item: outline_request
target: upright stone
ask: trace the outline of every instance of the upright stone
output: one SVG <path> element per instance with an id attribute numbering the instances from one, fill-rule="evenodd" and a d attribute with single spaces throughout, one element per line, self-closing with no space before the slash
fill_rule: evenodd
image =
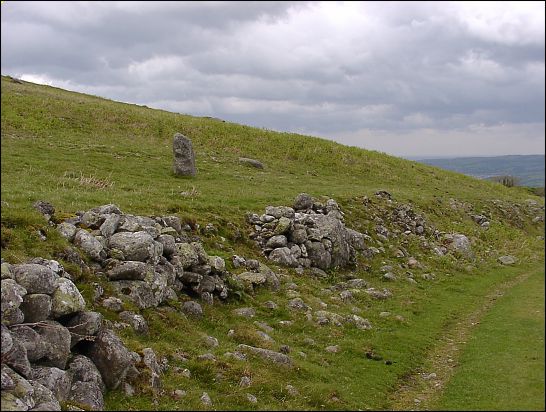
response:
<path id="1" fill-rule="evenodd" d="M 173 148 L 174 160 L 173 166 L 175 174 L 185 176 L 196 176 L 195 157 L 191 141 L 191 140 L 179 133 L 174 134 Z"/>

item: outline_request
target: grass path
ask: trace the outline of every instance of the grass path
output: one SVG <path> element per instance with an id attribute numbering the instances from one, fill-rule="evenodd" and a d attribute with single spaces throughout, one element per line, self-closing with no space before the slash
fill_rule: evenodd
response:
<path id="1" fill-rule="evenodd" d="M 485 297 L 484 303 L 442 337 L 436 346 L 432 349 L 422 367 L 406 378 L 395 393 L 391 396 L 392 410 L 521 410 L 544 410 L 544 271 L 543 268 L 524 273 L 501 285 Z M 521 388 L 513 389 L 513 382 L 502 381 L 497 371 L 499 361 L 509 362 L 508 369 L 512 371 L 528 368 L 517 355 L 507 359 L 499 359 L 504 353 L 496 348 L 508 346 L 527 332 L 526 328 L 535 327 L 541 337 L 542 367 L 539 359 L 535 359 L 535 365 L 538 369 L 539 391 L 541 385 L 542 393 L 529 398 L 529 394 L 524 390 L 530 378 L 522 371 L 519 384 Z M 505 325 L 500 332 L 500 340 L 492 342 L 487 330 L 481 333 L 481 321 L 489 317 L 489 311 L 493 312 L 502 311 L 487 323 L 496 326 Z M 532 307 L 528 310 L 537 322 L 542 319 L 538 325 L 523 324 L 517 319 L 509 319 L 518 316 L 513 309 L 520 303 Z M 476 334 L 481 341 L 481 345 L 467 344 Z M 469 375 L 479 375 L 485 368 L 488 381 L 483 377 Z M 508 407 L 503 398 L 510 398 L 513 405 Z M 526 404 L 526 408 L 522 409 L 522 402 Z M 513 292 L 517 292 L 517 298 L 513 296 Z M 505 396 L 497 397 L 502 392 Z M 542 377 L 540 384 L 540 372 Z M 461 393 L 465 391 L 473 393 Z"/>

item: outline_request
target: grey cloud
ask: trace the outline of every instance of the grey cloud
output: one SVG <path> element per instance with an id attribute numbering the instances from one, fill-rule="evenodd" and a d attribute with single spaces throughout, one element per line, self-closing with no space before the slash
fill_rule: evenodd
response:
<path id="1" fill-rule="evenodd" d="M 505 4 L 476 12 L 465 3 L 403 2 L 327 3 L 305 2 L 37 2 L 8 2 L 2 6 L 2 74 L 42 76 L 55 83 L 93 94 L 198 115 L 209 115 L 270 129 L 315 133 L 328 137 L 353 135 L 365 129 L 416 139 L 413 133 L 425 127 L 436 130 L 438 137 L 459 130 L 476 133 L 469 125 L 480 124 L 490 128 L 500 124 L 544 124 L 544 28 L 539 29 L 545 11 L 537 8 L 538 19 L 523 6 L 507 14 Z"/>

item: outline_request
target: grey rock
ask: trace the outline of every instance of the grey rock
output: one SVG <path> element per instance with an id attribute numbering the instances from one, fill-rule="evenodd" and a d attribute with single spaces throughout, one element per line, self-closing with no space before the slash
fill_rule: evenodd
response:
<path id="1" fill-rule="evenodd" d="M 103 394 L 99 386 L 94 382 L 88 382 L 76 381 L 71 387 L 69 398 L 68 400 L 74 402 L 83 407 L 87 410 L 100 411 L 104 410 L 104 403 Z"/>
<path id="2" fill-rule="evenodd" d="M 326 346 L 325 350 L 330 353 L 338 353 L 340 350 L 339 346 L 337 345 Z"/>
<path id="3" fill-rule="evenodd" d="M 147 335 L 149 331 L 147 323 L 143 316 L 130 311 L 124 311 L 119 314 L 120 319 L 128 323 L 134 329 L 136 333 L 143 335 Z"/>
<path id="4" fill-rule="evenodd" d="M 249 158 L 241 157 L 239 159 L 239 163 L 250 166 L 256 168 L 260 169 L 264 169 L 264 167 L 263 163 L 257 160 Z"/>
<path id="5" fill-rule="evenodd" d="M 71 242 L 73 241 L 75 236 L 78 229 L 75 225 L 65 222 L 63 222 L 57 225 L 57 231 L 65 238 L 69 241 Z"/>
<path id="6" fill-rule="evenodd" d="M 149 371 L 150 373 L 150 377 L 149 386 L 154 389 L 159 389 L 161 386 L 161 377 L 160 379 L 161 372 L 161 368 L 157 360 L 155 353 L 152 348 L 145 348 L 142 350 L 143 354 L 142 361 Z"/>
<path id="7" fill-rule="evenodd" d="M 95 340 L 90 346 L 86 355 L 90 358 L 97 367 L 100 372 L 106 387 L 110 389 L 116 389 L 125 377 L 129 369 L 133 364 L 132 356 L 127 348 L 123 344 L 119 338 L 110 330 L 106 329 L 102 329 L 97 335 Z"/>
<path id="8" fill-rule="evenodd" d="M 200 398 L 201 403 L 205 406 L 212 406 L 212 402 L 210 397 L 207 392 L 203 392 L 201 397 Z"/>
<path id="9" fill-rule="evenodd" d="M 313 198 L 309 195 L 306 193 L 301 193 L 296 196 L 296 197 L 294 201 L 293 208 L 296 210 L 300 210 L 311 209 L 313 205 Z"/>
<path id="10" fill-rule="evenodd" d="M 104 393 L 106 389 L 101 375 L 99 371 L 95 365 L 88 357 L 81 355 L 77 355 L 69 362 L 67 371 L 70 375 L 73 382 L 91 382 L 96 384 L 100 388 L 102 393 Z"/>
<path id="11" fill-rule="evenodd" d="M 2 324 L 6 323 L 10 324 L 17 323 L 21 323 L 24 318 L 23 313 L 18 309 L 22 303 L 27 292 L 25 288 L 12 279 L 1 279 L 1 302 Z M 22 318 L 19 322 L 15 322 L 21 318 Z M 20 312 L 20 316 L 16 316 L 19 314 Z"/>
<path id="12" fill-rule="evenodd" d="M 25 322 L 30 323 L 41 321 L 46 319 L 50 316 L 52 307 L 52 300 L 50 296 L 46 294 L 27 294 L 23 299 L 20 308 L 24 315 Z"/>
<path id="13" fill-rule="evenodd" d="M 517 260 L 514 256 L 508 255 L 504 255 L 506 256 L 501 256 L 496 260 L 503 265 L 511 265 L 516 263 L 517 261 Z"/>
<path id="14" fill-rule="evenodd" d="M 37 325 L 35 330 L 40 334 L 43 341 L 47 348 L 46 355 L 42 358 L 41 363 L 42 365 L 56 367 L 60 369 L 65 369 L 67 361 L 70 355 L 71 335 L 68 329 L 56 321 L 46 320 Z"/>
<path id="15" fill-rule="evenodd" d="M 126 260 L 140 261 L 142 262 L 154 257 L 155 257 L 157 252 L 153 238 L 146 231 L 140 231 L 136 232 L 122 232 L 116 233 L 109 238 L 109 247 L 119 249 L 124 255 Z"/>
<path id="16" fill-rule="evenodd" d="M 274 235 L 281 235 L 287 233 L 290 229 L 292 222 L 290 218 L 283 216 L 278 220 L 278 221 L 273 232 Z"/>
<path id="17" fill-rule="evenodd" d="M 173 164 L 173 169 L 175 174 L 181 176 L 195 176 L 196 174 L 195 155 L 191 140 L 185 136 L 179 133 L 175 133 L 173 141 L 173 153 L 174 157 Z"/>
<path id="18" fill-rule="evenodd" d="M 162 219 L 166 226 L 175 229 L 175 231 L 179 234 L 183 233 L 182 232 L 182 227 L 180 218 L 177 216 L 163 216 Z"/>
<path id="19" fill-rule="evenodd" d="M 36 201 L 33 205 L 33 208 L 37 210 L 40 213 L 48 220 L 54 215 L 55 211 L 55 209 L 52 204 L 46 201 L 38 200 L 40 201 Z"/>
<path id="20" fill-rule="evenodd" d="M 158 235 L 157 241 L 162 244 L 163 248 L 163 255 L 167 257 L 169 257 L 173 255 L 176 251 L 176 245 L 175 238 L 171 235 L 167 234 L 163 234 L 159 236 Z"/>
<path id="21" fill-rule="evenodd" d="M 26 289 L 26 293 L 37 293 L 52 294 L 56 287 L 56 282 L 58 275 L 50 269 L 44 266 L 37 264 L 31 264 L 14 265 L 13 268 L 14 278 L 18 284 L 22 286 Z"/>
<path id="22" fill-rule="evenodd" d="M 239 316 L 247 318 L 251 318 L 255 316 L 256 315 L 256 311 L 253 308 L 248 307 L 235 309 L 234 308 L 233 313 Z"/>
<path id="23" fill-rule="evenodd" d="M 1 343 L 0 347 L 2 359 L 12 348 L 13 346 L 13 339 L 10 331 L 6 325 L 2 324 L 1 325 Z"/>
<path id="24" fill-rule="evenodd" d="M 74 244 L 82 249 L 88 256 L 94 260 L 99 262 L 103 261 L 106 257 L 106 253 L 102 244 L 92 235 L 85 230 L 80 228 L 77 232 L 74 238 Z"/>
<path id="25" fill-rule="evenodd" d="M 7 410 L 27 410 L 32 408 L 36 405 L 33 397 L 34 393 L 34 390 L 30 382 L 10 368 L 5 365 L 2 365 L 2 374 L 5 381 L 10 380 L 12 388 L 8 391 L 2 390 L 2 411 Z"/>
<path id="26" fill-rule="evenodd" d="M 116 297 L 109 297 L 105 299 L 104 299 L 102 303 L 102 306 L 112 311 L 117 312 L 121 312 L 123 309 L 123 301 L 120 299 Z"/>
<path id="27" fill-rule="evenodd" d="M 309 306 L 305 304 L 303 300 L 301 298 L 297 297 L 292 299 L 287 303 L 288 308 L 298 310 L 307 311 L 309 308 Z"/>
<path id="28" fill-rule="evenodd" d="M 107 238 L 113 235 L 116 231 L 118 227 L 121 218 L 119 214 L 112 213 L 107 216 L 102 224 L 99 229 L 102 235 Z"/>
<path id="29" fill-rule="evenodd" d="M 199 255 L 195 248 L 192 244 L 188 243 L 177 243 L 177 254 L 180 260 L 180 263 L 184 269 L 188 269 L 193 266 L 199 264 Z"/>
<path id="30" fill-rule="evenodd" d="M 247 376 L 242 376 L 239 382 L 239 386 L 242 387 L 249 387 L 251 384 L 251 378 Z"/>
<path id="31" fill-rule="evenodd" d="M 465 258 L 473 258 L 474 256 L 471 245 L 470 241 L 465 235 L 456 233 L 454 234 L 448 234 L 444 235 L 444 240 L 448 249 L 461 256 Z"/>
<path id="32" fill-rule="evenodd" d="M 372 329 L 372 325 L 371 324 L 368 320 L 361 317 L 355 314 L 352 314 L 347 316 L 346 321 L 349 323 L 353 324 L 359 329 L 363 330 L 367 330 Z"/>
<path id="33" fill-rule="evenodd" d="M 119 281 L 113 281 L 109 283 L 115 291 L 120 295 L 124 296 L 131 301 L 138 307 L 141 309 L 145 309 L 150 307 L 154 307 L 158 305 L 157 299 L 152 289 L 152 285 L 145 281 L 140 281 L 123 280 Z"/>
<path id="34" fill-rule="evenodd" d="M 38 382 L 33 380 L 28 380 L 33 389 L 32 397 L 36 405 L 30 410 L 34 411 L 45 411 L 50 410 L 61 411 L 61 407 L 53 392 L 48 388 Z"/>
<path id="35" fill-rule="evenodd" d="M 79 342 L 96 335 L 103 325 L 103 317 L 100 313 L 91 311 L 84 311 L 76 314 L 67 321 L 65 322 L 65 326 L 69 331 L 71 335 L 71 347 L 73 347 Z"/>
<path id="36" fill-rule="evenodd" d="M 106 274 L 110 280 L 144 280 L 146 276 L 149 272 L 153 270 L 153 267 L 143 262 L 137 261 L 126 261 L 114 264 L 107 270 Z"/>
<path id="37" fill-rule="evenodd" d="M 72 383 L 72 379 L 69 373 L 61 369 L 54 367 L 37 366 L 33 368 L 33 380 L 37 381 L 52 391 L 56 399 L 61 402 L 65 401 L 68 397 Z"/>
<path id="38" fill-rule="evenodd" d="M 182 311 L 187 315 L 197 318 L 201 318 L 203 315 L 203 311 L 201 306 L 198 302 L 192 301 L 183 302 Z"/>
<path id="39" fill-rule="evenodd" d="M 93 210 L 89 210 L 82 215 L 81 220 L 81 225 L 85 228 L 96 229 L 94 230 L 99 229 L 99 228 L 106 218 Z"/>
<path id="40" fill-rule="evenodd" d="M 270 238 L 267 242 L 265 246 L 267 248 L 275 249 L 276 248 L 286 247 L 287 245 L 287 240 L 286 236 L 282 235 L 275 235 Z"/>
<path id="41" fill-rule="evenodd" d="M 297 259 L 292 255 L 290 250 L 286 247 L 282 247 L 274 250 L 269 254 L 269 259 L 278 264 L 291 267 L 295 267 L 299 266 Z"/>
<path id="42" fill-rule="evenodd" d="M 292 364 L 291 358 L 284 354 L 266 349 L 251 346 L 243 344 L 240 344 L 236 347 L 238 351 L 250 353 L 258 356 L 266 360 L 276 364 L 290 367 Z"/>
<path id="43" fill-rule="evenodd" d="M 388 281 L 395 281 L 397 280 L 396 276 L 392 273 L 390 272 L 386 272 L 382 277 L 383 280 Z"/>
<path id="44" fill-rule="evenodd" d="M 15 371 L 21 375 L 26 378 L 30 378 L 32 372 L 30 363 L 27 355 L 27 351 L 25 345 L 18 340 L 12 337 L 12 345 L 10 350 L 4 355 L 2 359 L 2 363 L 10 367 Z"/>
<path id="45" fill-rule="evenodd" d="M 12 328 L 11 333 L 12 338 L 20 342 L 26 349 L 27 357 L 30 362 L 34 362 L 40 359 L 46 355 L 48 349 L 46 345 L 43 341 L 40 335 L 29 326 L 22 325 L 18 325 Z"/>
<path id="46" fill-rule="evenodd" d="M 85 308 L 85 300 L 74 283 L 68 279 L 59 277 L 56 282 L 57 286 L 52 295 L 51 304 L 51 317 L 56 318 L 80 311 Z"/>

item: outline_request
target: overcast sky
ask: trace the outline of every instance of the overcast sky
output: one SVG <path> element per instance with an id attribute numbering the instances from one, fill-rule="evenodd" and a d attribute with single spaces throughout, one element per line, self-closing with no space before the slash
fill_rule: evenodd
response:
<path id="1" fill-rule="evenodd" d="M 545 154 L 545 2 L 537 2 L 171 2 L 4 2 L 1 6 L 1 74 L 122 101 L 199 116 L 212 116 L 243 124 L 322 137 L 350 145 L 401 156 L 439 156 Z"/>

